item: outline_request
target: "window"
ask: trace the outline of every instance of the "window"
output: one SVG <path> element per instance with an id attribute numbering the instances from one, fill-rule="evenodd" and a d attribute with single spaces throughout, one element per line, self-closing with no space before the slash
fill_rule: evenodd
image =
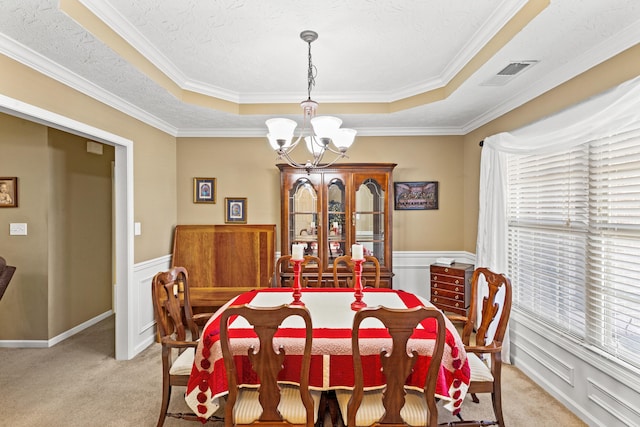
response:
<path id="1" fill-rule="evenodd" d="M 530 155 L 508 155 L 508 197 L 507 201 L 509 273 L 514 284 L 514 306 L 561 331 L 635 366 L 640 367 L 637 355 L 640 351 L 640 131 L 636 130 L 551 153 Z"/>

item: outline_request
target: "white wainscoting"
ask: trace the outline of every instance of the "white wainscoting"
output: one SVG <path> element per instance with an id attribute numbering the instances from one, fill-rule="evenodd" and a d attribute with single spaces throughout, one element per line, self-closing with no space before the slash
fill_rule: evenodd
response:
<path id="1" fill-rule="evenodd" d="M 159 272 L 169 270 L 171 261 L 171 255 L 167 255 L 162 257 L 136 264 L 134 267 L 134 283 L 130 284 L 137 291 L 130 293 L 136 296 L 137 300 L 129 303 L 134 307 L 133 326 L 132 330 L 134 343 L 135 354 L 137 354 L 155 342 L 155 318 L 153 308 L 151 293 L 151 283 L 154 276 Z"/>
<path id="2" fill-rule="evenodd" d="M 510 320 L 511 362 L 589 425 L 610 427 L 623 426 L 640 426 L 640 371 L 609 360 L 606 356 L 597 350 L 587 348 L 575 340 L 570 339 L 548 328 L 525 314 L 514 310 Z"/>
<path id="3" fill-rule="evenodd" d="M 475 255 L 467 252 L 456 251 L 436 252 L 413 251 L 393 252 L 393 288 L 407 291 L 428 299 L 430 298 L 430 273 L 429 266 L 436 261 L 437 258 L 452 258 L 457 262 L 473 264 L 475 261 Z"/>

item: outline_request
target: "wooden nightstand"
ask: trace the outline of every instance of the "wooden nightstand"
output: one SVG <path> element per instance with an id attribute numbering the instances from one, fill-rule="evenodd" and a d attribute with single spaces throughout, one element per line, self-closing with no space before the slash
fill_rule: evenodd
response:
<path id="1" fill-rule="evenodd" d="M 471 280 L 474 269 L 474 264 L 454 263 L 450 265 L 436 264 L 430 264 L 430 297 L 433 304 L 442 310 L 466 316 L 469 308 L 471 299 L 470 290 Z"/>

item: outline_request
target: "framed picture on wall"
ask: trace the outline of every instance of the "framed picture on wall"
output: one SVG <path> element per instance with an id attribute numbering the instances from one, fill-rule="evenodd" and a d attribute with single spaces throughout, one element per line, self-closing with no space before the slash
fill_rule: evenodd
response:
<path id="1" fill-rule="evenodd" d="M 432 181 L 424 181 L 420 182 L 394 182 L 394 202 L 395 210 L 434 210 L 438 209 L 438 182 Z"/>
<path id="2" fill-rule="evenodd" d="M 194 203 L 216 203 L 216 195 L 217 191 L 216 186 L 216 178 L 194 178 L 193 185 L 194 199 Z"/>
<path id="3" fill-rule="evenodd" d="M 225 198 L 225 223 L 234 223 L 247 224 L 247 198 Z"/>
<path id="4" fill-rule="evenodd" d="M 0 177 L 0 208 L 5 207 L 18 207 L 18 194 L 17 177 Z"/>

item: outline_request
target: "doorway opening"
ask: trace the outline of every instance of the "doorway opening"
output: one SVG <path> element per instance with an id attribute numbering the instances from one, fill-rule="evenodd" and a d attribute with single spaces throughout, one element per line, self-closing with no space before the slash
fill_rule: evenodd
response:
<path id="1" fill-rule="evenodd" d="M 114 184 L 114 200 L 115 280 L 114 299 L 115 303 L 114 310 L 116 314 L 115 327 L 115 354 L 117 360 L 127 360 L 135 356 L 132 330 L 132 316 L 130 304 L 130 295 L 133 273 L 133 142 L 127 139 L 95 127 L 0 94 L 0 112 L 34 122 L 72 134 L 115 147 Z"/>

